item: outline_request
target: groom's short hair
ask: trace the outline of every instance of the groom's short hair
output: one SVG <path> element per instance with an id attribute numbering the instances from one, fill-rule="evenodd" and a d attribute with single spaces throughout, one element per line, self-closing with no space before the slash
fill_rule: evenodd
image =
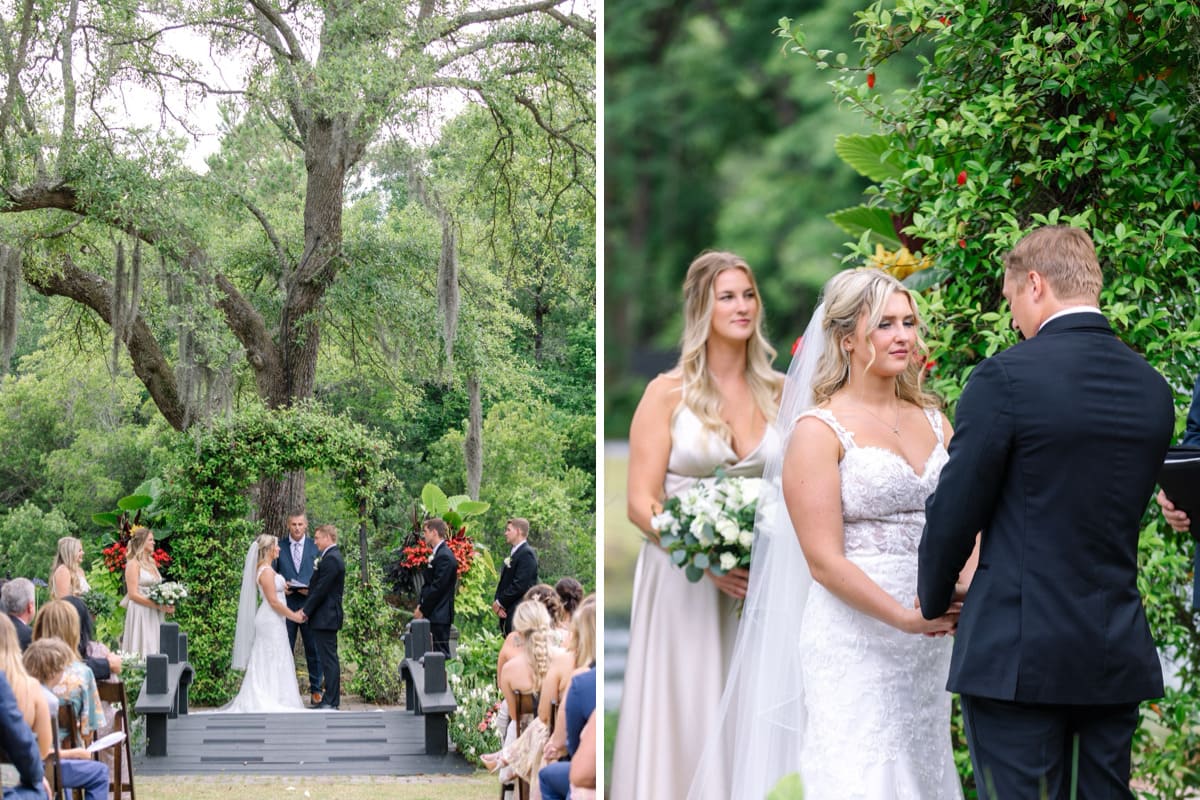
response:
<path id="1" fill-rule="evenodd" d="M 1085 230 L 1071 226 L 1045 226 L 1034 230 L 1022 238 L 1004 258 L 1005 270 L 1021 276 L 1033 270 L 1044 277 L 1059 300 L 1088 300 L 1097 303 L 1103 283 L 1102 274 L 1091 237 Z"/>
<path id="2" fill-rule="evenodd" d="M 521 533 L 523 537 L 528 537 L 530 528 L 530 524 L 528 520 L 523 518 L 510 518 L 507 522 L 507 524 L 512 526 Z"/>
<path id="3" fill-rule="evenodd" d="M 447 538 L 448 527 L 446 522 L 440 518 L 430 518 L 423 522 L 422 528 L 435 530 L 442 539 Z"/>
<path id="4" fill-rule="evenodd" d="M 316 529 L 315 533 L 322 533 L 328 536 L 333 543 L 337 543 L 338 539 L 338 532 L 336 528 L 333 524 L 325 524 L 320 526 Z"/>

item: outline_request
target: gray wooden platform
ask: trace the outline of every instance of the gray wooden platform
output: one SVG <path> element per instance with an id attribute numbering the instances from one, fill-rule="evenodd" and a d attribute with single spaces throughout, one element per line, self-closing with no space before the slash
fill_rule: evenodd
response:
<path id="1" fill-rule="evenodd" d="M 168 722 L 168 756 L 160 757 L 134 756 L 135 775 L 217 774 L 246 775 L 375 775 L 471 774 L 476 768 L 454 752 L 441 757 L 424 755 L 424 718 L 401 710 L 260 714 L 194 713 Z"/>

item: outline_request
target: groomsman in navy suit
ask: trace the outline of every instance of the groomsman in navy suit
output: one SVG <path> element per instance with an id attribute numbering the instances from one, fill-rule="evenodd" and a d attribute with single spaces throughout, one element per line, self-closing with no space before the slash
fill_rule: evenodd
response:
<path id="1" fill-rule="evenodd" d="M 425 541 L 432 549 L 429 566 L 426 570 L 418 605 L 414 613 L 416 619 L 426 618 L 430 623 L 430 630 L 433 647 L 449 657 L 450 653 L 449 643 L 450 631 L 454 617 L 454 601 L 457 585 L 458 564 L 452 550 L 446 542 L 447 524 L 441 518 L 426 520 L 423 526 L 423 534 Z"/>
<path id="2" fill-rule="evenodd" d="M 982 800 L 1069 796 L 1074 748 L 1078 746 L 1078 797 L 1130 798 L 1131 745 L 1141 701 L 1163 695 L 1162 671 L 1137 586 L 1139 528 L 1174 430 L 1174 408 L 1170 386 L 1144 359 L 1119 340 L 1098 307 L 1102 276 L 1090 236 L 1076 227 L 1044 227 L 1027 234 L 1006 257 L 1003 291 L 1024 341 L 976 366 L 960 398 L 948 461 L 927 504 L 926 526 L 919 548 L 918 594 L 921 612 L 930 620 L 944 614 L 955 598 L 963 598 L 947 689 L 961 694 L 967 738 Z M 979 535 L 979 564 L 968 586 L 955 585 Z"/>
<path id="3" fill-rule="evenodd" d="M 307 535 L 308 521 L 304 510 L 297 510 L 288 517 L 288 534 L 279 539 L 280 554 L 273 568 L 286 580 L 285 599 L 289 610 L 298 611 L 304 607 L 313 577 L 313 565 L 318 553 L 317 544 Z M 299 624 L 288 619 L 286 623 L 289 639 L 289 646 L 293 651 L 298 630 L 302 639 L 309 679 L 312 706 L 320 705 L 323 698 L 323 675 L 314 635 L 308 623 Z"/>
<path id="4" fill-rule="evenodd" d="M 505 531 L 505 538 L 512 548 L 509 555 L 504 561 L 493 603 L 493 610 L 499 615 L 501 631 L 506 636 L 512 631 L 512 616 L 516 607 L 520 603 L 528 589 L 537 583 L 538 573 L 536 555 L 528 543 L 529 521 L 522 518 L 513 518 L 508 521 Z"/>

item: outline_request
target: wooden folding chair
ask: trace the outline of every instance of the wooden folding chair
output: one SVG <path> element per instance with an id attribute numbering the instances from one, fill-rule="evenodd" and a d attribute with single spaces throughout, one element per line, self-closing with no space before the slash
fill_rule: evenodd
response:
<path id="1" fill-rule="evenodd" d="M 516 737 L 519 739 L 525 728 L 523 718 L 528 715 L 536 715 L 539 697 L 535 693 L 515 692 L 517 699 L 517 714 L 515 720 L 515 726 Z M 520 800 L 528 800 L 530 791 L 529 783 L 523 779 L 517 778 L 515 782 L 501 783 L 499 800 L 505 800 L 506 791 L 515 790 Z"/>
<path id="2" fill-rule="evenodd" d="M 112 707 L 114 716 L 113 730 L 123 732 L 126 736 L 122 743 L 112 748 L 113 756 L 110 783 L 110 793 L 113 800 L 120 800 L 127 791 L 130 800 L 136 800 L 132 762 L 131 735 L 127 712 L 128 704 L 124 683 L 120 681 L 112 682 L 102 681 L 97 684 L 101 700 Z M 95 757 L 99 760 L 101 754 L 97 753 Z"/>

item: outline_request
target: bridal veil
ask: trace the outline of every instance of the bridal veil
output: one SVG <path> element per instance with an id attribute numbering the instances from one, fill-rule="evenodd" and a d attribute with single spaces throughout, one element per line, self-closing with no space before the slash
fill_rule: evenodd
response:
<path id="1" fill-rule="evenodd" d="M 756 516 L 748 593 L 739 627 L 730 674 L 721 700 L 718 728 L 708 732 L 699 768 L 689 791 L 689 800 L 762 800 L 782 777 L 798 771 L 806 718 L 798 634 L 812 580 L 782 496 L 782 466 L 796 418 L 813 405 L 812 384 L 824 346 L 824 303 L 815 311 L 788 372 L 776 424 L 783 446 L 765 466 L 763 487 Z"/>
<path id="2" fill-rule="evenodd" d="M 240 592 L 232 656 L 232 668 L 245 671 L 251 652 L 255 635 L 255 618 L 257 610 L 257 572 L 259 549 L 257 538 L 251 543 L 245 559 Z"/>

